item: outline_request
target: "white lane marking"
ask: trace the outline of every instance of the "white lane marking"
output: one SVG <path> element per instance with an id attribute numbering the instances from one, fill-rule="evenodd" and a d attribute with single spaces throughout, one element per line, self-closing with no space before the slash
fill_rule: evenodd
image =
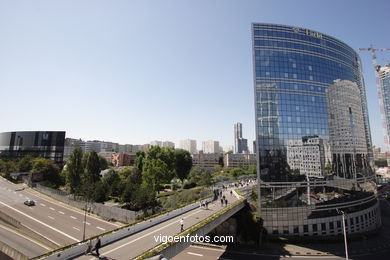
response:
<path id="1" fill-rule="evenodd" d="M 44 207 L 46 206 L 46 205 L 42 203 L 39 204 Z"/>
<path id="2" fill-rule="evenodd" d="M 51 211 L 52 210 L 55 211 L 55 209 L 51 207 L 49 207 Z"/>
<path id="3" fill-rule="evenodd" d="M 58 211 L 59 213 L 64 215 L 65 213 L 61 211 Z"/>
<path id="4" fill-rule="evenodd" d="M 19 193 L 19 197 L 22 197 L 24 195 L 20 194 Z"/>
<path id="5" fill-rule="evenodd" d="M 45 249 L 50 251 L 54 249 L 48 247 L 42 243 L 39 242 L 34 240 L 29 237 L 23 235 L 7 227 L 0 225 L 0 228 L 7 230 L 7 231 L 12 233 L 18 236 L 22 237 L 27 240 Z"/>
<path id="6" fill-rule="evenodd" d="M 48 216 L 49 218 L 54 220 L 54 217 L 50 216 Z"/>
<path id="7" fill-rule="evenodd" d="M 32 193 L 32 195 L 40 199 L 40 200 L 44 200 L 50 203 L 54 203 L 52 202 L 55 201 L 55 203 L 59 203 L 57 205 L 65 209 L 70 210 L 78 214 L 84 215 L 85 214 L 79 211 L 81 210 L 76 210 L 71 206 L 65 203 L 60 202 L 53 199 L 52 199 L 53 201 L 50 200 L 44 197 L 44 195 L 37 192 L 39 195 L 33 194 L 35 193 L 31 191 L 27 191 L 28 193 Z M 117 227 L 123 227 L 123 225 L 121 225 L 114 223 L 108 222 L 97 217 L 93 215 L 89 215 L 89 218 L 92 218 L 98 221 L 102 222 L 106 225 L 111 225 Z"/>
<path id="8" fill-rule="evenodd" d="M 104 231 L 105 231 L 105 229 L 98 226 L 96 228 L 101 230 Z"/>
<path id="9" fill-rule="evenodd" d="M 0 201 L 0 205 L 1 204 L 29 218 L 57 232 L 77 242 L 79 242 L 79 240 L 67 234 L 66 233 L 59 230 L 35 218 L 30 216 L 31 215 L 26 214 L 23 212 L 4 203 Z"/>
<path id="10" fill-rule="evenodd" d="M 72 228 L 78 231 L 79 231 L 81 230 L 75 227 Z"/>
<path id="11" fill-rule="evenodd" d="M 92 225 L 88 222 L 84 222 L 88 225 Z"/>
<path id="12" fill-rule="evenodd" d="M 76 217 L 72 216 L 70 216 L 70 218 L 74 219 L 78 219 Z"/>
<path id="13" fill-rule="evenodd" d="M 191 252 L 187 252 L 187 254 L 201 257 L 204 255 L 201 254 L 193 253 Z"/>
<path id="14" fill-rule="evenodd" d="M 161 230 L 169 226 L 173 225 L 177 225 L 177 221 L 176 220 L 171 223 L 161 227 L 160 228 L 150 232 L 133 240 L 126 243 L 110 250 L 106 252 L 102 252 L 106 255 L 119 249 L 135 242 Z M 199 210 L 187 216 L 184 217 L 187 218 L 191 216 L 200 213 L 198 212 L 203 212 L 203 210 Z M 94 260 L 96 258 L 90 258 L 90 260 Z"/>

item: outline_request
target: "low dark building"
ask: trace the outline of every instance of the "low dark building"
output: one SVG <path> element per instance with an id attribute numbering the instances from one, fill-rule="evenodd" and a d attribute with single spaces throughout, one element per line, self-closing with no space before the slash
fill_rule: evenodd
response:
<path id="1" fill-rule="evenodd" d="M 0 157 L 7 159 L 11 159 L 23 157 L 29 155 L 36 157 L 40 157 L 53 160 L 57 165 L 62 165 L 63 161 L 64 148 L 65 136 L 65 131 L 22 131 L 20 132 L 8 132 L 0 133 Z"/>

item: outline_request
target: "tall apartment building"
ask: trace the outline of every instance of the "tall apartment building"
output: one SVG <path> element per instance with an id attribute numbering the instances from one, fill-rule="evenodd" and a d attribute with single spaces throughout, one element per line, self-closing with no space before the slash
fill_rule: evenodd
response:
<path id="1" fill-rule="evenodd" d="M 170 141 L 163 141 L 162 143 L 162 147 L 168 147 L 175 148 L 175 143 L 174 143 Z"/>
<path id="2" fill-rule="evenodd" d="M 151 141 L 150 144 L 152 146 L 157 146 L 162 147 L 162 142 L 160 141 L 154 140 L 156 141 Z"/>
<path id="3" fill-rule="evenodd" d="M 220 151 L 219 146 L 219 142 L 217 141 L 212 140 L 202 141 L 202 147 L 203 153 L 207 154 L 212 153 L 219 153 Z"/>
<path id="4" fill-rule="evenodd" d="M 379 68 L 378 72 L 380 77 L 381 84 L 383 97 L 383 101 L 385 121 L 386 128 L 385 131 L 387 131 L 387 137 L 390 137 L 390 64 Z M 390 144 L 385 148 L 389 149 Z M 385 140 L 385 143 L 390 141 L 389 140 Z M 390 151 L 386 151 L 386 152 L 390 152 Z"/>
<path id="5" fill-rule="evenodd" d="M 181 140 L 180 143 L 179 147 L 182 149 L 186 150 L 192 154 L 196 154 L 197 152 L 197 144 L 196 140 L 187 139 L 185 140 Z"/>
<path id="6" fill-rule="evenodd" d="M 237 153 L 241 153 L 248 152 L 248 146 L 247 139 L 243 138 L 242 133 L 242 124 L 238 122 L 239 123 L 234 124 L 234 152 Z"/>

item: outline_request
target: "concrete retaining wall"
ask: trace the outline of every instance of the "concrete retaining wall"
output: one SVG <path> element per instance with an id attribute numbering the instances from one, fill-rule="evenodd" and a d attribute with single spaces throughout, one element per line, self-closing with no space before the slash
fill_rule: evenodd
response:
<path id="1" fill-rule="evenodd" d="M 216 227 L 218 226 L 235 214 L 245 206 L 245 203 L 241 203 L 236 206 L 227 212 L 217 218 L 206 224 L 202 227 L 188 235 L 193 236 L 197 235 L 200 236 L 204 236 L 206 235 Z M 175 243 L 161 251 L 161 255 L 167 258 L 167 259 L 171 259 L 172 258 L 184 250 L 192 244 L 192 242 L 177 242 L 179 243 Z"/>
<path id="2" fill-rule="evenodd" d="M 129 236 L 133 234 L 141 231 L 170 219 L 178 216 L 199 207 L 199 201 L 190 205 L 172 211 L 162 215 L 156 217 L 152 219 L 141 222 L 129 227 L 123 228 L 117 231 L 108 234 L 101 237 L 101 245 L 103 246 Z M 87 242 L 83 242 L 72 247 L 46 257 L 38 258 L 43 259 L 51 260 L 56 259 L 58 260 L 67 259 L 81 255 L 87 250 Z M 92 242 L 93 247 L 97 240 L 95 238 Z M 212 198 L 204 200 L 211 202 Z"/>
<path id="3" fill-rule="evenodd" d="M 22 260 L 26 260 L 29 258 L 15 249 L 4 243 L 0 241 L 0 251 L 5 255 L 1 255 L 0 253 L 0 259 L 11 259 Z"/>

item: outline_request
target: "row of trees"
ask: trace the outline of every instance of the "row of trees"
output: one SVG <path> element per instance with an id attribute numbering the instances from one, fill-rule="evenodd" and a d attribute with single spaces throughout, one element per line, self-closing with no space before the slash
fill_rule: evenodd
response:
<path id="1" fill-rule="evenodd" d="M 61 185 L 62 181 L 60 175 L 60 170 L 58 166 L 51 160 L 42 158 L 38 158 L 29 155 L 22 158 L 13 160 L 0 160 L 0 171 L 5 178 L 10 178 L 10 174 L 13 172 L 30 172 L 30 179 L 34 175 L 42 175 L 43 179 L 51 186 L 57 187 L 57 186 Z"/>
<path id="2" fill-rule="evenodd" d="M 65 183 L 71 193 L 85 196 L 87 199 L 99 202 L 103 202 L 110 197 L 118 199 L 127 205 L 128 208 L 136 210 L 152 207 L 156 205 L 156 194 L 161 188 L 162 184 L 170 183 L 173 178 L 178 178 L 183 182 L 187 177 L 192 167 L 192 159 L 189 153 L 184 150 L 166 147 L 162 148 L 154 145 L 147 153 L 138 151 L 134 167 L 126 167 L 117 172 L 111 168 L 101 179 L 99 175 L 100 171 L 106 167 L 94 152 L 84 154 L 80 148 L 75 148 L 71 155 L 64 171 Z"/>

